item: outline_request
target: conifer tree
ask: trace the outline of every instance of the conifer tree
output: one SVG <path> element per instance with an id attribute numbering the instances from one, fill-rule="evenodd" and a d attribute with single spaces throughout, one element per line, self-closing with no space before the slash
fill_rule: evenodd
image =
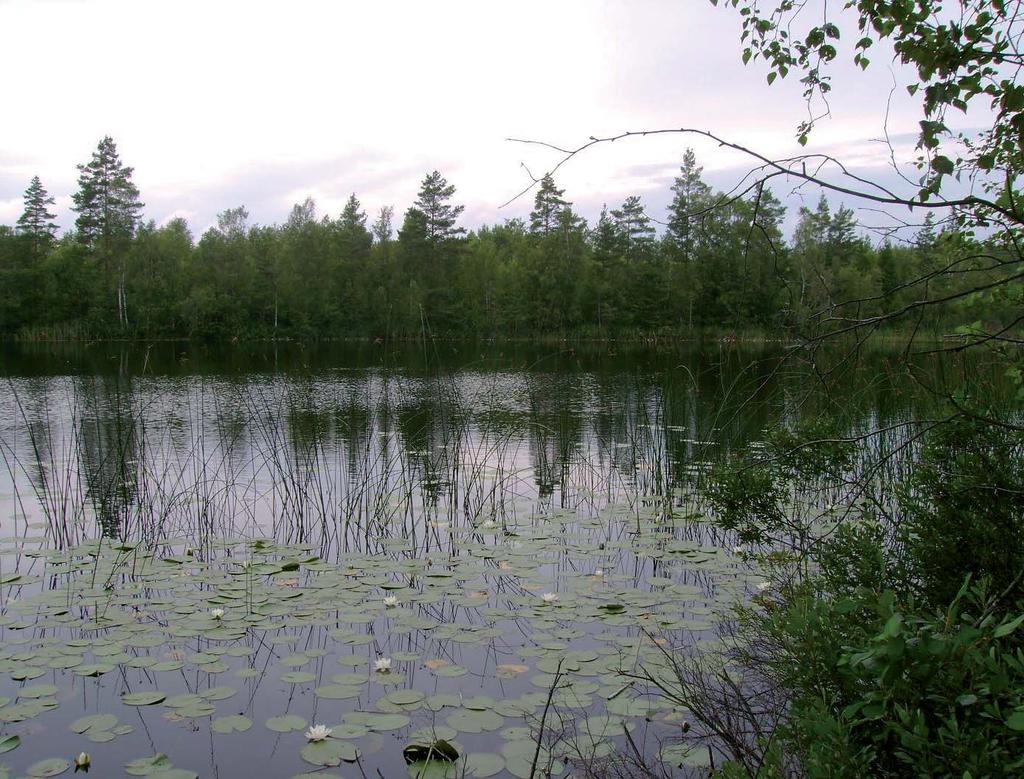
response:
<path id="1" fill-rule="evenodd" d="M 686 149 L 679 175 L 675 180 L 672 189 L 674 196 L 670 206 L 665 238 L 672 258 L 687 261 L 693 260 L 698 242 L 701 219 L 700 210 L 710 207 L 711 188 L 703 182 L 701 176 L 703 169 L 697 165 L 696 158 L 692 149 Z"/>
<path id="2" fill-rule="evenodd" d="M 654 244 L 655 231 L 644 211 L 640 198 L 636 195 L 627 197 L 622 206 L 611 211 L 612 218 L 622 240 L 625 258 L 629 260 L 637 260 L 648 256 Z"/>
<path id="3" fill-rule="evenodd" d="M 372 235 L 366 227 L 367 215 L 362 209 L 360 201 L 353 192 L 347 202 L 336 224 L 337 233 L 340 244 L 340 250 L 344 259 L 364 259 L 368 257 L 372 240 Z"/>
<path id="4" fill-rule="evenodd" d="M 390 242 L 392 238 L 393 228 L 392 224 L 393 220 L 394 210 L 392 206 L 388 205 L 382 207 L 375 222 L 372 224 L 371 231 L 375 241 L 380 245 L 384 245 Z"/>
<path id="5" fill-rule="evenodd" d="M 464 209 L 463 205 L 452 205 L 448 202 L 455 193 L 455 186 L 449 184 L 436 169 L 424 178 L 414 207 L 425 217 L 423 222 L 426 237 L 431 243 L 435 244 L 465 233 L 465 229 L 454 225 Z"/>
<path id="6" fill-rule="evenodd" d="M 128 326 L 127 302 L 125 297 L 126 263 L 130 242 L 140 221 L 143 204 L 139 199 L 139 191 L 132 181 L 133 168 L 124 166 L 121 162 L 112 137 L 106 135 L 99 143 L 89 163 L 79 166 L 79 189 L 73 196 L 73 208 L 78 214 L 76 225 L 78 240 L 98 253 L 102 260 L 109 281 L 116 286 L 117 304 L 119 323 L 123 328 Z"/>
<path id="7" fill-rule="evenodd" d="M 117 244 L 132 237 L 140 221 L 141 211 L 144 205 L 139 199 L 139 191 L 132 181 L 133 168 L 124 166 L 121 162 L 113 139 L 106 135 L 99 143 L 89 163 L 77 166 L 80 173 L 78 182 L 79 190 L 73 195 L 74 209 L 78 214 L 76 225 L 79 240 L 107 255 L 117 248 Z"/>
<path id="8" fill-rule="evenodd" d="M 54 240 L 57 228 L 55 221 L 56 215 L 50 212 L 47 207 L 54 204 L 54 199 L 48 195 L 38 176 L 34 176 L 24 195 L 25 208 L 23 213 L 17 222 L 17 231 L 21 234 L 28 237 L 31 243 L 33 257 L 37 255 Z"/>
<path id="9" fill-rule="evenodd" d="M 565 207 L 569 205 L 562 197 L 565 191 L 556 188 L 552 177 L 549 173 L 543 177 L 535 197 L 534 209 L 530 215 L 530 230 L 531 234 L 547 236 L 554 232 L 558 223 L 560 214 Z"/>

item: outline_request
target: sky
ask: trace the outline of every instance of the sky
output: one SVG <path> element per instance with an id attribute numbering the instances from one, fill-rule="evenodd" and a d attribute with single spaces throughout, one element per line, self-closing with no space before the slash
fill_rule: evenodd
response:
<path id="1" fill-rule="evenodd" d="M 794 129 L 808 111 L 795 78 L 766 86 L 764 64 L 742 65 L 739 13 L 701 0 L 519 0 L 515 3 L 402 0 L 303 2 L 152 0 L 0 0 L 4 119 L 0 140 L 0 224 L 13 224 L 22 211 L 24 189 L 36 174 L 56 200 L 60 227 L 72 227 L 71 195 L 77 187 L 77 164 L 87 162 L 101 137 L 111 135 L 146 204 L 144 217 L 163 224 L 175 217 L 186 217 L 196 237 L 215 223 L 217 212 L 244 204 L 254 224 L 285 221 L 293 204 L 312 196 L 321 215 L 337 216 L 353 192 L 372 218 L 383 204 L 394 206 L 398 223 L 426 174 L 437 168 L 457 189 L 455 201 L 467 206 L 461 224 L 471 228 L 529 214 L 532 192 L 503 205 L 562 158 L 557 152 L 506 140 L 519 137 L 570 147 L 628 130 L 699 127 L 772 156 L 799 153 Z M 691 145 L 713 186 L 729 189 L 749 170 L 749 159 L 690 136 L 676 134 L 597 145 L 560 168 L 555 180 L 581 213 L 593 222 L 604 203 L 616 208 L 627 195 L 640 195 L 651 218 L 662 221 L 683 153 Z M 914 75 L 888 61 L 883 48 L 863 73 L 842 53 L 835 69 L 830 118 L 819 125 L 808 148 L 849 161 L 853 169 L 887 182 L 897 180 L 881 138 L 887 130 L 900 160 L 912 159 L 920 108 L 904 90 Z M 775 187 L 790 209 L 817 202 L 818 192 Z"/>

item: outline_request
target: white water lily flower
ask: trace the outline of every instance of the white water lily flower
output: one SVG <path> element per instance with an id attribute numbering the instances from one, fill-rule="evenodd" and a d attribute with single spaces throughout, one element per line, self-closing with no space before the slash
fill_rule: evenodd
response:
<path id="1" fill-rule="evenodd" d="M 553 603 L 559 601 L 559 596 L 555 593 L 549 593 L 551 592 L 542 594 L 542 601 L 546 603 Z"/>
<path id="2" fill-rule="evenodd" d="M 771 588 L 771 583 L 767 581 L 762 581 L 756 585 L 757 591 L 764 592 Z"/>
<path id="3" fill-rule="evenodd" d="M 307 731 L 305 735 L 308 741 L 315 742 L 324 740 L 331 735 L 332 729 L 324 725 L 312 725 Z"/>
<path id="4" fill-rule="evenodd" d="M 77 772 L 79 770 L 83 770 L 87 771 L 91 763 L 91 759 L 88 753 L 83 751 L 75 758 L 74 763 Z"/>
<path id="5" fill-rule="evenodd" d="M 604 573 L 603 569 L 599 568 L 594 571 L 594 576 L 601 577 L 603 577 Z"/>
<path id="6" fill-rule="evenodd" d="M 391 608 L 397 606 L 399 602 L 397 596 L 389 595 L 383 598 L 383 603 L 386 608 Z"/>
<path id="7" fill-rule="evenodd" d="M 379 673 L 390 673 L 392 662 L 391 658 L 381 657 L 374 661 L 374 670 Z"/>
<path id="8" fill-rule="evenodd" d="M 222 608 L 215 608 L 210 610 L 210 615 L 213 619 L 218 620 L 222 619 L 225 614 L 225 610 Z"/>
<path id="9" fill-rule="evenodd" d="M 745 553 L 746 549 L 742 546 L 734 546 L 732 552 L 733 550 L 733 554 L 739 555 Z"/>

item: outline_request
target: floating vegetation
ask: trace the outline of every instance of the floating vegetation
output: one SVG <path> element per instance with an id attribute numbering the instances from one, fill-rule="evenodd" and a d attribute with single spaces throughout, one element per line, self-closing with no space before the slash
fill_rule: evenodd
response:
<path id="1" fill-rule="evenodd" d="M 93 775 L 252 777 L 404 776 L 503 777 L 575 773 L 572 766 L 627 750 L 690 764 L 709 756 L 700 734 L 679 735 L 686 714 L 666 694 L 675 680 L 663 648 L 720 657 L 730 630 L 720 619 L 732 604 L 755 595 L 757 549 L 732 553 L 737 537 L 708 527 L 692 487 L 714 457 L 713 446 L 689 443 L 727 436 L 690 420 L 697 397 L 690 386 L 656 400 L 646 378 L 632 373 L 603 384 L 581 376 L 461 374 L 449 380 L 374 369 L 359 373 L 245 377 L 67 377 L 41 382 L 16 379 L 18 409 L 0 435 L 0 507 L 9 513 L 0 543 L 0 778 L 73 770 L 74 756 L 87 752 Z M 402 750 L 444 743 L 450 760 L 419 755 L 408 765 Z M 760 437 L 763 419 L 742 417 Z"/>
<path id="2" fill-rule="evenodd" d="M 475 538 L 470 529 L 449 528 L 453 543 L 424 557 L 405 552 L 350 552 L 328 563 L 307 544 L 286 544 L 270 538 L 210 540 L 202 556 L 184 554 L 185 539 L 126 551 L 100 539 L 35 554 L 36 582 L 6 584 L 0 667 L 10 678 L 0 710 L 0 722 L 9 730 L 29 721 L 47 722 L 64 709 L 72 711 L 67 740 L 40 739 L 29 752 L 46 753 L 59 743 L 70 756 L 90 743 L 96 771 L 132 749 L 145 752 L 141 733 L 159 734 L 176 725 L 220 739 L 241 739 L 253 757 L 274 744 L 266 758 L 301 777 L 303 763 L 325 769 L 365 759 L 387 762 L 384 745 L 398 738 L 412 776 L 529 776 L 538 764 L 558 776 L 585 740 L 589 755 L 609 755 L 630 728 L 647 751 L 691 765 L 700 758 L 668 745 L 680 712 L 649 680 L 666 671 L 658 639 L 713 651 L 717 643 L 716 615 L 754 588 L 757 578 L 729 552 L 702 543 L 692 524 L 653 510 L 628 515 L 610 506 L 597 529 L 561 513 L 529 519 L 490 539 Z M 133 760 L 125 768 L 132 775 L 172 778 L 201 774 L 202 765 L 172 765 L 170 745 L 162 753 Z M 31 761 L 20 762 L 29 776 L 55 776 L 70 769 L 72 762 L 59 754 Z M 10 752 L 34 741 L 31 729 L 0 735 L 0 752 Z M 628 576 L 622 562 L 636 560 Z M 103 748 L 118 739 L 117 751 Z"/>

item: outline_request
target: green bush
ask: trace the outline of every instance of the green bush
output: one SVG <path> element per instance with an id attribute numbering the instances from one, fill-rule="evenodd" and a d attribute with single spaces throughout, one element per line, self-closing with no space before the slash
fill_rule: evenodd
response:
<path id="1" fill-rule="evenodd" d="M 1021 433 L 1007 426 L 979 424 L 967 418 L 935 429 L 929 436 L 920 459 L 900 489 L 900 501 L 903 517 L 899 536 L 905 551 L 907 564 L 922 595 L 935 604 L 949 604 L 966 576 L 990 579 L 992 592 L 1003 593 L 1011 600 L 1024 596 L 1024 471 L 1021 467 L 1023 451 Z"/>

